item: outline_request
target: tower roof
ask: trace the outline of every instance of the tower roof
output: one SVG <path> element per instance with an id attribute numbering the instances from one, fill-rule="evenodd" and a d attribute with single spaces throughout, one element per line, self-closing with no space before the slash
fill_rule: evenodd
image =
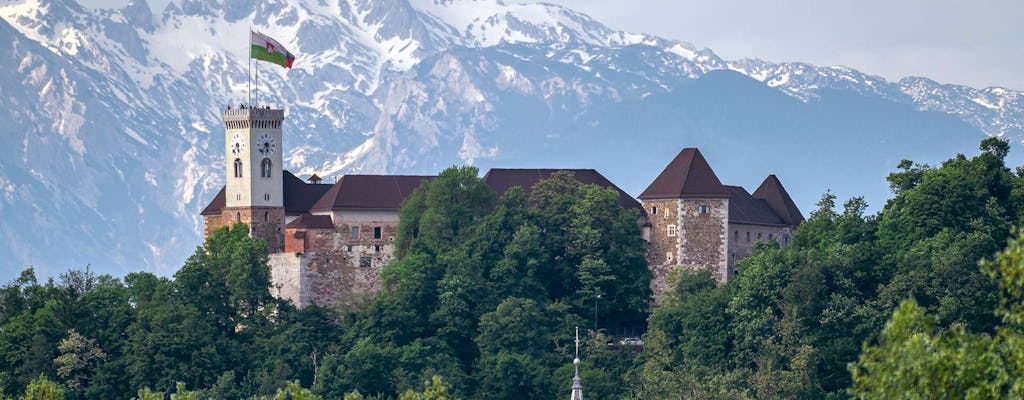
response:
<path id="1" fill-rule="evenodd" d="M 753 194 L 754 199 L 763 199 L 775 213 L 788 225 L 798 225 L 805 219 L 776 176 L 773 174 L 767 177 Z"/>
<path id="2" fill-rule="evenodd" d="M 728 223 L 774 226 L 784 226 L 789 224 L 782 220 L 780 216 L 762 199 L 755 198 L 743 188 L 739 186 L 725 186 L 730 192 Z"/>
<path id="3" fill-rule="evenodd" d="M 731 194 L 721 183 L 698 149 L 694 148 L 684 148 L 638 198 L 643 199 L 707 198 L 728 198 Z"/>

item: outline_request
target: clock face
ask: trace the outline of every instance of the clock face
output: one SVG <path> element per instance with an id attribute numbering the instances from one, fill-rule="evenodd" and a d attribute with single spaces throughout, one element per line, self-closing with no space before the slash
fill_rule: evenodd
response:
<path id="1" fill-rule="evenodd" d="M 230 149 L 233 155 L 240 156 L 244 153 L 245 149 L 245 139 L 243 135 L 237 132 L 232 138 L 230 146 Z"/>
<path id="2" fill-rule="evenodd" d="M 263 134 L 257 141 L 257 147 L 260 154 L 266 157 L 273 155 L 276 149 L 276 144 L 273 138 L 267 134 Z"/>

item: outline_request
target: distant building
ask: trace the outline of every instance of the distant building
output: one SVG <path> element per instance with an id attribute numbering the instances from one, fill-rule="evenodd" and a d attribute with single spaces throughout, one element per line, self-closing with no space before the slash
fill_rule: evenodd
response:
<path id="1" fill-rule="evenodd" d="M 266 240 L 270 254 L 272 295 L 292 300 L 299 307 L 310 305 L 359 305 L 381 289 L 380 268 L 393 258 L 393 242 L 397 234 L 401 204 L 416 188 L 433 176 L 381 175 L 345 175 L 332 184 L 323 184 L 315 173 L 306 183 L 283 168 L 281 143 L 284 110 L 246 108 L 224 110 L 226 184 L 202 212 L 207 238 L 216 228 L 242 222 L 249 226 L 251 236 Z M 640 196 L 640 203 L 593 169 L 569 169 L 582 184 L 593 184 L 617 190 L 621 207 L 638 209 L 649 263 L 654 277 L 652 285 L 657 300 L 665 289 L 668 272 L 677 267 L 711 269 L 721 281 L 734 275 L 733 262 L 749 255 L 752 244 L 758 240 L 773 240 L 788 246 L 791 234 L 803 218 L 776 177 L 770 175 L 752 196 L 741 187 L 722 185 L 698 150 L 685 148 Z M 515 185 L 529 191 L 535 184 L 561 169 L 490 169 L 482 180 L 500 196 Z"/>
<path id="2" fill-rule="evenodd" d="M 750 255 L 753 244 L 758 241 L 775 241 L 784 246 L 789 245 L 792 234 L 804 218 L 777 178 L 770 174 L 752 195 L 741 187 L 723 185 L 697 148 L 687 148 L 682 150 L 640 196 L 648 221 L 644 228 L 648 264 L 652 271 L 652 285 L 656 298 L 667 288 L 666 278 L 672 270 L 680 266 L 691 269 L 710 269 L 720 281 L 726 281 L 735 274 L 735 262 Z"/>

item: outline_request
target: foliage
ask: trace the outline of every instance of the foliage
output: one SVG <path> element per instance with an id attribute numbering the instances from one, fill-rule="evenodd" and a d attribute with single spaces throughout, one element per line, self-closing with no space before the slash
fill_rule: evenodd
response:
<path id="1" fill-rule="evenodd" d="M 650 316 L 640 386 L 634 389 L 637 397 L 712 398 L 843 398 L 855 378 L 846 366 L 857 359 L 863 342 L 899 343 L 912 342 L 923 347 L 948 345 L 952 352 L 970 336 L 972 344 L 999 331 L 997 315 L 992 312 L 998 302 L 996 281 L 977 267 L 977 261 L 993 254 L 1009 235 L 1009 221 L 1021 221 L 1021 204 L 1014 191 L 1024 194 L 1021 178 L 1012 174 L 1003 163 L 1009 145 L 997 139 L 983 140 L 980 154 L 972 158 L 959 155 L 934 168 L 904 160 L 888 179 L 895 194 L 878 215 L 864 215 L 868 205 L 860 198 L 850 199 L 837 211 L 835 196 L 827 192 L 793 237 L 792 246 L 782 247 L 768 243 L 756 245 L 752 256 L 738 263 L 739 275 L 725 285 L 714 285 L 707 275 L 680 273 L 666 301 Z M 934 393 L 905 386 L 876 398 L 906 398 L 904 393 Z M 883 330 L 887 316 L 898 307 L 899 327 Z M 906 360 L 915 360 L 916 354 L 883 354 Z M 893 382 L 904 382 L 910 376 L 893 377 Z M 915 329 L 928 334 L 909 335 Z M 927 387 L 926 378 L 915 383 Z M 900 306 L 908 298 L 915 301 Z"/>
<path id="2" fill-rule="evenodd" d="M 874 215 L 861 197 L 841 202 L 828 192 L 792 236 L 791 246 L 757 242 L 751 256 L 737 263 L 737 277 L 722 285 L 709 272 L 677 271 L 661 304 L 650 310 L 650 272 L 645 263 L 636 210 L 620 208 L 616 191 L 577 182 L 571 173 L 556 173 L 531 188 L 513 188 L 497 198 L 470 167 L 451 167 L 415 191 L 402 206 L 395 260 L 380 271 L 385 289 L 358 311 L 294 306 L 269 296 L 266 244 L 250 238 L 244 224 L 217 230 L 170 279 L 139 271 L 119 279 L 76 269 L 41 283 L 30 268 L 0 289 L 0 393 L 31 395 L 25 398 L 119 399 L 132 392 L 139 399 L 449 399 L 547 399 L 568 395 L 573 373 L 573 327 L 599 323 L 601 330 L 584 333 L 581 370 L 587 398 L 803 399 L 876 398 L 990 398 L 1021 397 L 1024 347 L 1024 246 L 1018 238 L 995 259 L 978 268 L 978 260 L 992 257 L 1010 237 L 1011 226 L 1024 224 L 1024 167 L 1015 175 L 1004 163 L 1009 146 L 999 139 L 985 139 L 974 157 L 958 155 L 935 167 L 904 160 L 887 179 L 895 195 Z M 643 347 L 619 346 L 609 331 L 645 331 Z"/>
<path id="3" fill-rule="evenodd" d="M 65 397 L 65 390 L 57 383 L 50 380 L 41 374 L 39 377 L 31 381 L 27 387 L 23 396 L 20 397 L 20 400 L 63 400 Z"/>
<path id="4" fill-rule="evenodd" d="M 942 329 L 928 313 L 913 300 L 904 301 L 888 321 L 877 342 L 866 346 L 857 363 L 850 366 L 854 384 L 850 391 L 855 398 L 878 399 L 899 397 L 924 399 L 937 398 L 1000 399 L 1024 397 L 1024 352 L 1024 331 L 1021 324 L 1021 312 L 1024 308 L 1024 299 L 1021 295 L 1021 278 L 1024 274 L 1024 239 L 1018 234 L 995 260 L 982 262 L 983 267 L 1001 286 L 1001 300 L 996 312 L 1002 317 L 1003 325 L 997 327 L 995 334 L 970 332 L 964 324 L 958 323 Z"/>

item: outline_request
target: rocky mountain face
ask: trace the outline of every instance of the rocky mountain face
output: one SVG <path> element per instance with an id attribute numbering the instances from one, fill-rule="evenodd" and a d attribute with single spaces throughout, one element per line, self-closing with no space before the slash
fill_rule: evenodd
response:
<path id="1" fill-rule="evenodd" d="M 806 214 L 826 189 L 844 198 L 862 194 L 878 208 L 889 194 L 883 177 L 903 158 L 932 163 L 957 152 L 972 153 L 984 135 L 1005 135 L 1017 142 L 1024 136 L 1024 95 L 1001 88 L 976 89 L 912 77 L 894 83 L 847 68 L 747 60 L 725 60 L 685 42 L 612 30 L 589 17 L 555 5 L 506 3 L 498 0 L 177 0 L 157 15 L 144 0 L 135 0 L 121 10 L 87 9 L 71 0 L 0 0 L 0 80 L 0 118 L 3 122 L 0 192 L 2 275 L 12 280 L 22 268 L 34 265 L 40 275 L 51 276 L 71 267 L 121 275 L 139 269 L 172 274 L 201 241 L 200 211 L 223 184 L 223 131 L 219 113 L 225 106 L 256 102 L 286 108 L 285 149 L 286 168 L 302 176 L 316 172 L 330 181 L 343 173 L 434 173 L 450 165 L 596 168 L 630 193 L 639 193 L 682 147 L 699 146 L 723 182 L 753 188 L 769 173 L 776 173 Z M 292 70 L 247 61 L 249 26 L 281 40 L 298 57 Z M 258 71 L 257 99 L 247 95 L 253 71 Z"/>

